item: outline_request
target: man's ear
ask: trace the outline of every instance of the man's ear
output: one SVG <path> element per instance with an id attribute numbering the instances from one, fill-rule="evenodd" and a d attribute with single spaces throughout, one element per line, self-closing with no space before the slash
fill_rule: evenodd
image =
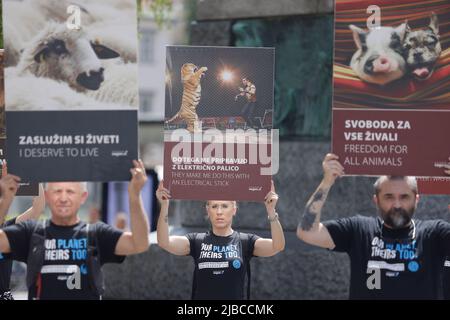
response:
<path id="1" fill-rule="evenodd" d="M 91 45 L 96 54 L 98 58 L 104 60 L 108 59 L 112 59 L 120 57 L 120 54 L 117 52 L 107 47 L 100 44 L 95 43 L 91 42 Z"/>
<path id="2" fill-rule="evenodd" d="M 208 206 L 209 205 L 205 204 L 206 218 L 206 219 L 210 220 L 210 218 L 208 210 Z"/>
<path id="3" fill-rule="evenodd" d="M 51 201 L 49 201 L 49 197 L 48 190 L 44 189 L 44 196 L 46 204 L 47 204 Z"/>
<path id="4" fill-rule="evenodd" d="M 86 201 L 88 197 L 88 192 L 86 191 L 85 190 L 82 194 L 81 202 L 83 205 Z"/>
<path id="5" fill-rule="evenodd" d="M 419 204 L 420 196 L 421 195 L 417 194 L 416 194 L 415 198 L 416 196 L 416 201 L 415 206 L 417 209 L 418 202 Z"/>
<path id="6" fill-rule="evenodd" d="M 374 194 L 372 200 L 376 207 L 378 207 L 378 198 L 376 194 Z"/>
<path id="7" fill-rule="evenodd" d="M 235 217 L 237 213 L 237 205 L 235 202 L 233 205 L 233 217 Z"/>

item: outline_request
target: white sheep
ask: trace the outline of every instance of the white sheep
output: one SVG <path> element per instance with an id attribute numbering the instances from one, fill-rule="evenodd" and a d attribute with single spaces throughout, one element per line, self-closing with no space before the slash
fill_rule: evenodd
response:
<path id="1" fill-rule="evenodd" d="M 132 10 L 136 12 L 137 9 L 136 0 L 107 0 L 107 2 L 108 6 L 112 7 L 118 10 L 124 11 L 128 10 Z M 87 5 L 90 4 L 94 3 L 96 1 L 90 0 L 77 0 L 81 3 L 83 3 Z"/>
<path id="2" fill-rule="evenodd" d="M 89 90 L 98 90 L 101 84 L 104 80 L 104 69 L 101 63 L 100 59 L 111 59 L 119 57 L 118 53 L 98 43 L 92 42 L 87 36 L 83 30 L 68 30 L 65 25 L 51 22 L 41 32 L 28 43 L 22 54 L 17 67 L 19 73 L 30 73 L 38 77 L 44 77 L 65 82 L 71 87 L 76 90 L 82 92 Z"/>
<path id="3" fill-rule="evenodd" d="M 105 109 L 120 109 L 124 107 L 113 104 L 105 104 L 86 96 L 71 89 L 67 84 L 50 79 L 44 78 L 38 78 L 33 75 L 29 74 L 19 76 L 13 68 L 8 68 L 4 70 L 6 75 L 5 82 L 5 106 L 8 111 L 52 110 Z"/>
<path id="4" fill-rule="evenodd" d="M 137 12 L 136 7 L 135 0 L 121 0 L 117 1 L 109 0 L 32 0 L 24 0 L 27 2 L 35 6 L 37 11 L 45 18 L 59 22 L 65 22 L 69 16 L 66 9 L 71 5 L 77 5 L 81 10 L 81 24 L 85 27 L 97 22 L 117 20 L 123 22 L 131 18 L 136 19 Z"/>
<path id="5" fill-rule="evenodd" d="M 12 19 L 11 28 L 15 28 L 23 19 L 33 21 L 40 17 L 40 24 L 35 23 L 34 29 L 28 28 L 22 31 L 23 27 L 18 31 L 21 38 L 25 33 L 30 41 L 29 36 L 34 34 L 35 30 L 39 30 L 45 25 L 45 21 L 49 20 L 62 23 L 66 23 L 68 16 L 67 7 L 72 4 L 79 5 L 81 9 L 81 25 L 83 29 L 89 33 L 90 38 L 96 40 L 118 52 L 125 63 L 132 62 L 137 62 L 138 39 L 137 38 L 137 18 L 136 7 L 134 0 L 120 1 L 113 3 L 109 0 L 107 3 L 101 2 L 77 0 L 73 1 L 63 0 L 26 0 L 20 3 L 20 10 L 11 11 L 13 16 L 19 17 Z M 14 50 L 15 54 L 24 46 L 20 44 Z M 24 6 L 26 10 L 21 11 Z"/>
<path id="6" fill-rule="evenodd" d="M 138 77 L 138 71 L 137 64 L 133 64 L 110 64 L 105 69 L 105 80 L 102 84 L 99 90 L 88 92 L 88 96 L 105 103 L 114 103 L 135 108 L 139 108 Z"/>
<path id="7" fill-rule="evenodd" d="M 4 47 L 6 56 L 5 67 L 14 66 L 18 63 L 21 50 L 25 47 L 26 42 L 30 40 L 37 30 L 41 30 L 46 23 L 46 18 L 43 16 L 37 13 L 38 8 L 36 6 L 38 2 L 19 1 L 4 0 L 3 4 L 4 22 L 3 20 Z"/>
<path id="8" fill-rule="evenodd" d="M 116 20 L 124 22 L 132 17 L 133 19 L 137 19 L 137 11 L 136 0 L 111 0 L 103 1 L 81 0 L 74 1 L 80 4 L 80 7 L 84 8 L 93 19 L 95 22 Z"/>
<path id="9" fill-rule="evenodd" d="M 104 45 L 119 53 L 122 60 L 126 63 L 136 63 L 137 61 L 138 44 L 137 29 L 137 23 L 132 23 L 128 22 L 124 23 L 120 21 L 117 21 L 113 23 L 109 22 L 107 23 L 103 22 L 95 23 L 87 28 L 87 33 L 91 39 L 96 39 Z"/>
<path id="10" fill-rule="evenodd" d="M 138 108 L 138 73 L 136 64 L 119 64 L 117 59 L 112 59 L 110 63 L 101 63 L 99 59 L 104 58 L 113 58 L 119 56 L 114 51 L 100 44 L 92 43 L 82 30 L 78 31 L 69 31 L 62 24 L 50 23 L 47 27 L 38 34 L 24 51 L 17 67 L 18 76 L 30 74 L 42 78 L 48 78 L 66 83 L 73 89 L 86 94 L 102 102 L 121 105 L 125 107 Z"/>
<path id="11" fill-rule="evenodd" d="M 23 47 L 25 42 L 20 34 L 13 28 L 5 28 L 4 31 L 5 34 L 4 41 L 5 58 L 4 63 L 5 67 L 16 66 L 20 58 L 20 53 Z"/>

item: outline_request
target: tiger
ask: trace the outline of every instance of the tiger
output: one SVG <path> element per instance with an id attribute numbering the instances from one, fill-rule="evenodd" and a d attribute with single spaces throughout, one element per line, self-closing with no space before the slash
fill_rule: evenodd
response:
<path id="1" fill-rule="evenodd" d="M 183 84 L 183 93 L 181 107 L 179 111 L 169 120 L 165 122 L 168 123 L 180 118 L 187 123 L 187 130 L 192 133 L 200 131 L 199 126 L 199 119 L 196 110 L 201 98 L 201 85 L 200 81 L 203 75 L 209 69 L 206 67 L 199 68 L 195 65 L 191 63 L 185 63 L 181 68 L 181 80 Z"/>

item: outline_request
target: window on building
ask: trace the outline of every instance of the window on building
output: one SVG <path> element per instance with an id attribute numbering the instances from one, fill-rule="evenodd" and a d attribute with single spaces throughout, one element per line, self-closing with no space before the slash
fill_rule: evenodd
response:
<path id="1" fill-rule="evenodd" d="M 142 28 L 140 31 L 140 61 L 145 64 L 150 64 L 154 63 L 155 55 L 155 31 L 151 29 L 147 28 Z"/>
<path id="2" fill-rule="evenodd" d="M 149 116 L 154 112 L 154 100 L 155 94 L 151 91 L 141 91 L 140 94 L 140 116 L 141 120 L 148 120 Z"/>

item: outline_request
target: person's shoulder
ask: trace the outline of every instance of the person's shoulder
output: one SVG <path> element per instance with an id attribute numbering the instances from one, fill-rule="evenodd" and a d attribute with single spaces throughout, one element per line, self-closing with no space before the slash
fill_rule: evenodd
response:
<path id="1" fill-rule="evenodd" d="M 433 230 L 431 231 L 437 230 L 440 228 L 450 228 L 450 223 L 442 219 L 431 219 L 427 220 L 415 219 L 413 220 L 417 228 L 422 229 L 429 230 Z"/>
<path id="2" fill-rule="evenodd" d="M 249 237 L 256 236 L 256 234 L 245 232 L 235 231 L 235 235 L 240 235 L 242 237 Z"/>
<path id="3" fill-rule="evenodd" d="M 123 233 L 124 231 L 117 228 L 106 223 L 102 221 L 98 221 L 92 224 L 90 223 L 85 223 L 85 226 L 89 228 L 89 230 L 102 233 L 102 232 L 107 233 Z"/>
<path id="4" fill-rule="evenodd" d="M 211 233 L 208 231 L 206 232 L 191 232 L 187 233 L 187 235 L 191 235 L 196 236 L 196 235 L 201 236 L 208 235 Z"/>
<path id="5" fill-rule="evenodd" d="M 42 226 L 43 229 L 46 224 L 46 220 L 38 220 L 30 219 L 28 220 L 27 220 L 15 223 L 14 225 L 16 225 L 29 229 L 34 229 L 37 227 Z"/>
<path id="6" fill-rule="evenodd" d="M 185 235 L 186 238 L 193 241 L 197 239 L 204 239 L 208 234 L 209 236 L 209 232 L 190 232 Z"/>
<path id="7" fill-rule="evenodd" d="M 16 223 L 10 223 L 4 226 L 3 230 L 7 232 L 7 231 L 12 230 L 29 232 L 33 232 L 37 231 L 40 226 L 42 226 L 42 231 L 44 228 L 44 220 L 28 220 L 19 222 L 13 221 Z"/>
<path id="8" fill-rule="evenodd" d="M 236 237 L 240 237 L 241 240 L 253 240 L 255 241 L 260 238 L 259 236 L 253 233 L 239 232 L 235 232 Z"/>
<path id="9" fill-rule="evenodd" d="M 377 217 L 369 216 L 358 214 L 350 216 L 342 217 L 329 221 L 337 221 L 350 223 L 354 224 L 375 225 L 379 222 Z"/>
<path id="10" fill-rule="evenodd" d="M 333 220 L 325 221 L 324 224 L 327 227 L 338 226 L 347 228 L 347 230 L 351 230 L 355 231 L 359 230 L 361 231 L 365 231 L 378 228 L 382 224 L 379 218 L 371 216 L 367 216 L 359 214 L 351 216 L 343 217 Z"/>
<path id="11" fill-rule="evenodd" d="M 3 225 L 1 225 L 2 228 L 10 226 L 16 224 L 16 221 L 17 217 L 15 217 L 13 218 L 8 220 L 3 223 Z"/>
<path id="12" fill-rule="evenodd" d="M 417 234 L 420 234 L 425 239 L 433 238 L 437 236 L 438 237 L 443 234 L 450 234 L 450 223 L 441 219 L 428 219 L 430 220 L 413 219 L 415 226 Z"/>
<path id="13" fill-rule="evenodd" d="M 377 216 L 369 216 L 363 215 L 357 214 L 359 215 L 355 215 L 352 219 L 354 224 L 361 229 L 375 229 L 382 226 L 382 222 L 380 218 Z"/>
<path id="14" fill-rule="evenodd" d="M 371 224 L 377 224 L 381 221 L 380 220 L 377 216 L 370 216 L 358 214 L 350 218 L 357 222 Z"/>
<path id="15" fill-rule="evenodd" d="M 98 221 L 94 223 L 85 223 L 83 224 L 88 225 L 94 227 L 101 227 L 99 228 L 106 227 L 111 227 L 110 225 L 102 221 Z"/>

